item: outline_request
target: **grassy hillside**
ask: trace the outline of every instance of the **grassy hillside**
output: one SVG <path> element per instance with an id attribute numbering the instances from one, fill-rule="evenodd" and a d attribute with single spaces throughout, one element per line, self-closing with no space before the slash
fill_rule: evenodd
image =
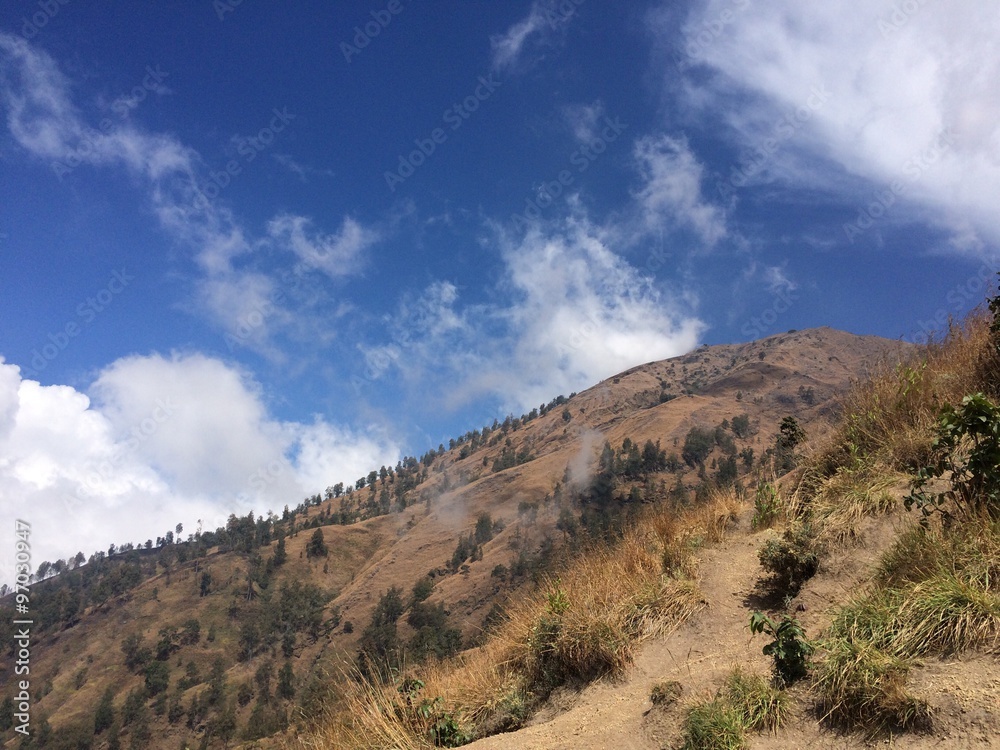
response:
<path id="1" fill-rule="evenodd" d="M 535 589 L 513 601 L 483 646 L 443 665 L 405 667 L 388 680 L 371 682 L 343 673 L 322 720 L 289 747 L 404 748 L 451 746 L 530 724 L 530 729 L 474 743 L 481 748 L 594 748 L 615 746 L 705 748 L 859 746 L 889 738 L 899 747 L 990 747 L 1000 729 L 1000 674 L 994 662 L 1000 639 L 1000 411 L 1000 342 L 989 315 L 975 314 L 943 341 L 881 368 L 847 392 L 840 419 L 804 460 L 776 485 L 765 471 L 754 476 L 752 493 L 737 485 L 715 486 L 693 505 L 653 502 L 632 517 L 622 534 L 582 549 Z M 667 654 L 714 652 L 712 669 L 644 655 L 642 720 L 609 729 L 629 713 L 628 696 L 636 694 L 630 670 L 643 641 L 663 642 Z M 625 680 L 622 688 L 586 687 L 595 677 Z M 657 668 L 678 678 L 649 685 L 648 674 Z M 746 647 L 754 631 L 763 654 L 747 659 Z M 760 564 L 748 576 L 747 544 Z M 747 593 L 735 607 L 729 598 L 739 590 Z M 592 716 L 610 710 L 596 728 Z"/>
<path id="2" fill-rule="evenodd" d="M 334 747 L 390 745 L 358 716 L 385 717 L 374 705 L 416 722 L 401 729 L 390 721 L 384 732 L 404 732 L 412 746 L 426 745 L 436 724 L 438 741 L 517 727 L 559 686 L 625 672 L 640 641 L 669 631 L 698 607 L 698 551 L 720 539 L 753 488 L 802 449 L 781 453 L 780 426 L 790 415 L 814 442 L 836 428 L 837 397 L 874 362 L 898 360 L 902 349 L 891 342 L 818 328 L 776 336 L 746 345 L 706 347 L 676 359 L 644 365 L 521 416 L 481 428 L 345 488 L 334 486 L 276 517 L 231 519 L 229 528 L 146 550 L 120 548 L 35 585 L 32 601 L 45 603 L 47 620 L 32 655 L 36 747 L 221 747 L 290 730 L 327 738 Z M 372 686 L 358 679 L 357 668 L 389 678 Z M 95 736 L 95 713 L 103 701 L 109 719 Z M 9 729 L 2 736 L 10 747 L 21 739 Z M 823 459 L 832 467 L 840 459 L 834 450 Z M 815 482 L 826 482 L 825 469 L 815 468 Z M 4 654 L 3 674 L 10 675 L 10 654 Z M 462 648 L 458 661 L 439 660 Z"/>

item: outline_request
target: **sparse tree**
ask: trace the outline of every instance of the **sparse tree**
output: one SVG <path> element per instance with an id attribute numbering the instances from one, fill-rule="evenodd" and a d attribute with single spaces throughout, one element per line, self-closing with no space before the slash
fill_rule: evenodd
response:
<path id="1" fill-rule="evenodd" d="M 320 557 L 326 557 L 328 554 L 328 549 L 325 543 L 322 528 L 316 528 L 306 547 L 306 552 L 307 558 Z"/>

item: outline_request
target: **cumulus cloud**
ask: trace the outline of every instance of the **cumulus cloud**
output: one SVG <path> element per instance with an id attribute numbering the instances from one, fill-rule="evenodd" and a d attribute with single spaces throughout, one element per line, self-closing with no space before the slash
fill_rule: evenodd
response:
<path id="1" fill-rule="evenodd" d="M 33 564 L 106 548 L 109 543 L 139 542 L 161 535 L 180 521 L 191 532 L 200 518 L 208 529 L 223 524 L 229 513 L 261 512 L 293 504 L 337 481 L 351 480 L 380 465 L 397 461 L 400 452 L 393 442 L 375 429 L 357 431 L 316 419 L 310 423 L 280 421 L 271 414 L 259 386 L 245 372 L 205 355 L 129 356 L 103 369 L 86 394 L 68 386 L 46 386 L 22 378 L 17 366 L 0 363 L 0 522 L 12 529 L 15 516 L 32 524 Z M 0 580 L 12 579 L 13 561 L 0 551 Z"/>
<path id="2" fill-rule="evenodd" d="M 696 6 L 679 46 L 697 51 L 695 62 L 718 75 L 703 86 L 691 87 L 692 101 L 700 102 L 729 122 L 745 140 L 763 135 L 747 118 L 773 123 L 784 114 L 802 107 L 820 86 L 828 93 L 828 103 L 814 110 L 801 136 L 812 157 L 813 170 L 789 170 L 791 177 L 819 185 L 827 182 L 820 173 L 831 160 L 846 173 L 869 183 L 853 197 L 861 208 L 876 197 L 874 190 L 891 189 L 899 218 L 914 218 L 899 207 L 932 209 L 930 218 L 955 231 L 957 248 L 980 247 L 969 226 L 995 244 L 1000 238 L 998 200 L 1000 185 L 1000 100 L 995 91 L 1000 72 L 1000 55 L 994 42 L 1000 33 L 1000 18 L 991 8 L 974 0 L 957 0 L 951 3 L 835 2 L 818 5 L 783 0 L 755 5 L 745 12 L 725 14 L 734 4 L 729 0 L 709 0 Z M 676 33 L 662 28 L 664 36 Z"/>
<path id="3" fill-rule="evenodd" d="M 417 302 L 402 309 L 391 325 L 393 342 L 367 352 L 378 357 L 380 374 L 394 365 L 407 377 L 439 381 L 452 407 L 490 394 L 500 399 L 507 410 L 521 410 L 586 387 L 604 378 L 644 362 L 676 356 L 695 347 L 704 325 L 688 311 L 687 300 L 662 294 L 651 281 L 610 248 L 602 231 L 580 217 L 552 229 L 536 226 L 521 237 L 497 237 L 505 268 L 501 285 L 511 301 L 463 306 L 455 286 L 436 281 Z"/>

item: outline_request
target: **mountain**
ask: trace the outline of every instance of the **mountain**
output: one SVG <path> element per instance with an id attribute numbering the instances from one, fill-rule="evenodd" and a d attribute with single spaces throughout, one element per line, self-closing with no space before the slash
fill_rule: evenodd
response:
<path id="1" fill-rule="evenodd" d="M 324 701 L 324 682 L 342 660 L 354 660 L 360 646 L 379 654 L 378 624 L 395 608 L 396 642 L 409 643 L 411 653 L 446 653 L 479 642 L 505 605 L 592 540 L 613 537 L 647 505 L 691 505 L 717 485 L 743 484 L 775 458 L 776 437 L 789 416 L 812 442 L 829 433 L 839 414 L 838 396 L 877 363 L 898 361 L 907 347 L 897 342 L 821 328 L 784 333 L 747 344 L 706 346 L 677 358 L 638 366 L 568 397 L 559 397 L 525 415 L 479 428 L 423 455 L 374 472 L 351 489 L 332 488 L 279 515 L 230 519 L 227 529 L 197 534 L 187 541 L 96 556 L 33 585 L 32 604 L 42 614 L 31 644 L 32 715 L 37 747 L 109 747 L 116 732 L 122 743 L 153 748 L 211 746 L 274 733 Z M 13 650 L 2 654 L 0 696 L 16 696 Z M 106 694 L 113 721 L 93 738 L 95 712 Z M 6 747 L 17 747 L 21 736 L 8 727 L 2 736 Z M 422 616 L 399 618 L 403 610 Z"/>

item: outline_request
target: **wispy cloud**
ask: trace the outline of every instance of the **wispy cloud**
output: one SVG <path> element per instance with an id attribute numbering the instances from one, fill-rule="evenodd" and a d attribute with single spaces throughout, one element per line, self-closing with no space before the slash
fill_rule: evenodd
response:
<path id="1" fill-rule="evenodd" d="M 535 0 L 526 16 L 509 27 L 505 33 L 491 36 L 492 64 L 495 71 L 502 72 L 506 70 L 523 70 L 542 57 L 542 49 L 561 33 L 576 14 L 583 0 Z"/>
<path id="2" fill-rule="evenodd" d="M 7 126 L 17 142 L 30 154 L 51 161 L 57 176 L 62 168 L 70 172 L 77 164 L 124 168 L 144 178 L 149 199 L 162 228 L 190 248 L 201 275 L 194 282 L 194 299 L 213 325 L 230 334 L 253 311 L 268 310 L 250 335 L 241 342 L 275 356 L 273 336 L 278 327 L 293 320 L 274 293 L 275 280 L 250 263 L 250 255 L 261 239 L 251 237 L 228 207 L 218 201 L 210 201 L 198 186 L 205 172 L 200 155 L 170 135 L 147 132 L 130 119 L 106 133 L 89 127 L 70 97 L 71 85 L 49 54 L 10 34 L 0 34 L 0 97 L 7 111 Z M 361 268 L 363 252 L 375 242 L 377 234 L 348 216 L 337 234 L 308 233 L 309 219 L 282 214 L 272 220 L 268 239 L 280 250 L 294 254 L 304 263 L 332 278 L 347 276 Z"/>
<path id="3" fill-rule="evenodd" d="M 794 140 L 812 159 L 776 173 L 786 184 L 837 187 L 828 175 L 831 162 L 844 173 L 869 181 L 863 188 L 846 183 L 856 194 L 843 196 L 847 202 L 858 201 L 862 213 L 876 190 L 893 189 L 896 204 L 887 219 L 936 222 L 946 230 L 957 225 L 955 245 L 960 248 L 977 247 L 978 241 L 968 233 L 970 226 L 992 243 L 1000 242 L 1000 160 L 1000 99 L 996 95 L 996 82 L 1000 77 L 1000 55 L 994 42 L 1000 33 L 1000 16 L 976 0 L 960 0 L 950 3 L 835 3 L 817 6 L 783 0 L 753 6 L 753 12 L 742 13 L 700 51 L 701 76 L 712 73 L 704 84 L 692 89 L 691 103 L 704 105 L 710 115 L 734 125 L 734 131 L 751 146 L 760 134 L 739 113 L 754 112 L 758 122 L 773 122 L 802 106 L 819 84 L 829 93 L 830 105 L 816 109 Z M 690 20 L 691 28 L 703 28 L 730 6 L 729 0 L 712 0 L 697 5 Z M 938 148 L 943 136 L 948 138 L 949 148 Z M 775 165 L 795 155 L 779 154 Z"/>
<path id="4" fill-rule="evenodd" d="M 683 227 L 694 231 L 705 246 L 711 247 L 727 236 L 726 215 L 722 208 L 706 200 L 702 193 L 704 170 L 685 139 L 660 135 L 639 139 L 634 146 L 634 156 L 643 179 L 643 185 L 634 195 L 639 206 L 646 231 L 655 232 L 665 227 Z"/>
<path id="5" fill-rule="evenodd" d="M 309 175 L 330 176 L 334 174 L 332 170 L 326 169 L 318 169 L 307 165 L 303 165 L 287 154 L 279 153 L 274 153 L 270 155 L 274 161 L 298 177 L 301 182 L 308 182 Z"/>
<path id="6" fill-rule="evenodd" d="M 589 144 L 598 139 L 599 126 L 603 124 L 602 119 L 605 113 L 604 103 L 598 100 L 589 104 L 568 105 L 562 108 L 562 114 L 577 141 L 582 144 Z"/>
<path id="7" fill-rule="evenodd" d="M 491 37 L 491 43 L 493 55 L 493 66 L 495 70 L 501 70 L 515 66 L 518 62 L 527 41 L 532 37 L 542 32 L 546 25 L 540 3 L 534 2 L 527 16 L 509 27 L 505 33 Z"/>
<path id="8" fill-rule="evenodd" d="M 326 235 L 312 231 L 311 222 L 307 217 L 282 214 L 271 220 L 268 225 L 268 233 L 271 238 L 291 250 L 308 267 L 320 270 L 332 279 L 351 275 L 359 270 L 363 260 L 364 251 L 374 244 L 380 237 L 376 231 L 366 228 L 350 217 L 346 217 L 338 233 Z"/>

